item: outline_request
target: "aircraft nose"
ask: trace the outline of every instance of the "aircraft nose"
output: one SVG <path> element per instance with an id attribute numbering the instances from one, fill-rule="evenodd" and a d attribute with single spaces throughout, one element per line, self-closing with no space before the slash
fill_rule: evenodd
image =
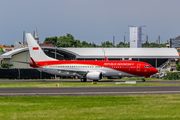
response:
<path id="1" fill-rule="evenodd" d="M 155 68 L 153 68 L 153 72 L 154 74 L 158 72 L 159 71 Z"/>

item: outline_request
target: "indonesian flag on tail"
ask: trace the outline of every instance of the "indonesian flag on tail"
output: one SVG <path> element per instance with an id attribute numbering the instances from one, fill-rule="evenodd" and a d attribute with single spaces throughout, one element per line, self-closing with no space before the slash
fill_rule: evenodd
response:
<path id="1" fill-rule="evenodd" d="M 33 50 L 39 50 L 39 47 L 33 47 Z"/>

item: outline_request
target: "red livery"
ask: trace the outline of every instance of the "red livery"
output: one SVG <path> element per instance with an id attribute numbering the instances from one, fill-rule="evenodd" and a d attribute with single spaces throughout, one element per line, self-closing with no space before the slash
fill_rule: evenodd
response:
<path id="1" fill-rule="evenodd" d="M 33 47 L 33 50 L 39 50 L 39 47 Z"/>

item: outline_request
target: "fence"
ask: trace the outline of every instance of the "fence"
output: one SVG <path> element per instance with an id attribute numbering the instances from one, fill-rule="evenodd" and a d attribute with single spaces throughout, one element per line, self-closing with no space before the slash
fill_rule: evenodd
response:
<path id="1" fill-rule="evenodd" d="M 41 72 L 35 69 L 19 69 L 15 68 L 17 69 L 0 69 L 0 79 L 50 79 L 55 77 L 54 75 L 43 72 Z M 61 76 L 56 76 L 59 77 Z"/>

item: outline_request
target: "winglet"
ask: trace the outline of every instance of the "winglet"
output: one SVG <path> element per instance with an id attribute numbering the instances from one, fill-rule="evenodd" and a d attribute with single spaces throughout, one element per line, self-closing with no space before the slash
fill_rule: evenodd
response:
<path id="1" fill-rule="evenodd" d="M 108 61 L 108 59 L 109 58 L 105 57 L 105 60 Z"/>
<path id="2" fill-rule="evenodd" d="M 32 57 L 29 58 L 31 59 L 33 64 L 29 66 L 36 68 L 39 67 L 35 61 L 34 61 Z"/>

